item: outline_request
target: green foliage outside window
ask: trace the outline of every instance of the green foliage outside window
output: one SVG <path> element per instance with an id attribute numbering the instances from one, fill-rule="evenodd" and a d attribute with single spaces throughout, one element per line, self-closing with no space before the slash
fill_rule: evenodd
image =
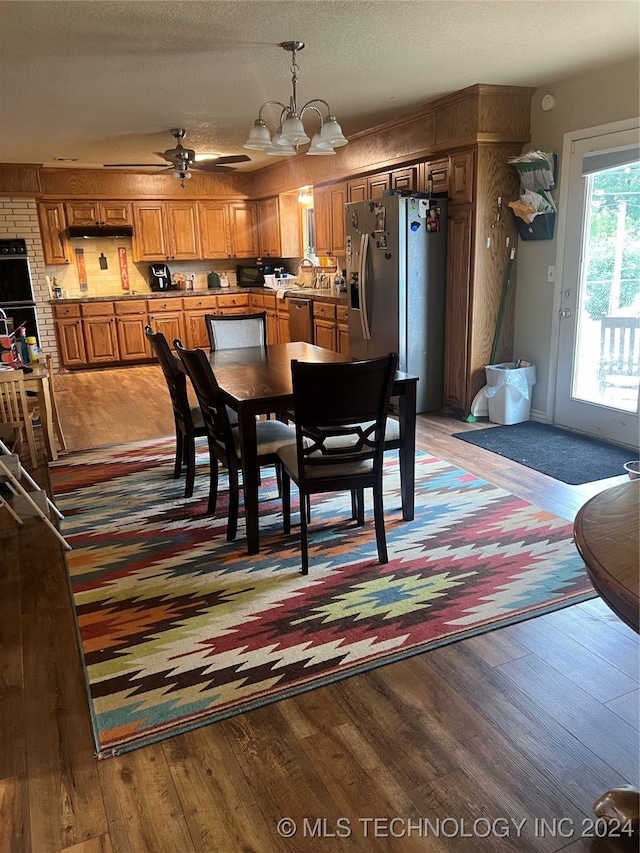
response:
<path id="1" fill-rule="evenodd" d="M 593 175 L 589 251 L 586 275 L 586 310 L 593 320 L 599 320 L 603 314 L 608 314 L 612 282 L 614 275 L 614 266 L 620 205 L 626 204 L 619 307 L 623 309 L 640 302 L 640 161 L 628 166 L 618 167 Z"/>

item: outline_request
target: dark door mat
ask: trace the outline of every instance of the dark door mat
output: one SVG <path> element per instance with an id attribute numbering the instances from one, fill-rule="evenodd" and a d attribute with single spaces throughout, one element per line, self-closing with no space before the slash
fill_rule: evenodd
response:
<path id="1" fill-rule="evenodd" d="M 627 449 L 549 425 L 528 421 L 511 425 L 497 426 L 479 430 L 473 430 L 452 434 L 457 438 L 495 453 L 568 484 L 576 485 L 617 476 L 625 473 L 623 466 L 625 462 L 638 458 L 638 451 Z"/>

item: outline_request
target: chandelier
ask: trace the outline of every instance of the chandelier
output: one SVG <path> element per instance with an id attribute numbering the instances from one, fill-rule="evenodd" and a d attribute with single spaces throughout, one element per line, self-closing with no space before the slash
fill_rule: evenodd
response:
<path id="1" fill-rule="evenodd" d="M 296 61 L 297 52 L 305 47 L 304 42 L 290 41 L 279 44 L 282 48 L 292 54 L 290 69 L 292 76 L 292 93 L 288 106 L 278 101 L 267 101 L 260 108 L 258 116 L 243 147 L 250 149 L 261 150 L 272 156 L 290 156 L 296 154 L 299 146 L 312 142 L 306 153 L 310 155 L 335 155 L 335 148 L 348 144 L 340 126 L 332 112 L 328 103 L 321 99 L 312 99 L 299 108 L 297 104 L 297 88 L 299 67 Z M 279 126 L 272 137 L 262 115 L 264 108 L 273 105 L 280 107 Z M 320 126 L 311 139 L 306 133 L 302 121 L 303 116 L 309 112 L 314 112 L 319 116 Z M 322 105 L 326 110 L 326 116 L 322 108 L 315 105 Z"/>

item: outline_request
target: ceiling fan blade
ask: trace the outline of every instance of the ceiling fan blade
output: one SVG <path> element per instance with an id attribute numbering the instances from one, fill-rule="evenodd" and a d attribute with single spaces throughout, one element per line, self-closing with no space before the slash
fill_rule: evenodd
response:
<path id="1" fill-rule="evenodd" d="M 252 159 L 248 156 L 243 154 L 238 155 L 226 155 L 215 158 L 211 158 L 211 160 L 205 159 L 198 161 L 200 163 L 214 162 L 215 164 L 222 165 L 235 163 L 248 162 Z"/>
<path id="2" fill-rule="evenodd" d="M 201 161 L 190 165 L 190 171 L 201 171 L 209 173 L 217 173 L 230 172 L 234 171 L 233 167 L 218 164 L 218 161 L 212 160 L 208 161 Z"/>

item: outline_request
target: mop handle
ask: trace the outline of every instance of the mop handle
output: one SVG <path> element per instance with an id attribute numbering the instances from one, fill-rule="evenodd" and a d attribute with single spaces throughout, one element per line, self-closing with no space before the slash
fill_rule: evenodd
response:
<path id="1" fill-rule="evenodd" d="M 499 316 L 494 345 L 491 357 L 491 364 L 495 364 L 497 359 L 507 301 L 508 294 L 514 262 L 515 254 L 515 246 L 511 251 L 508 263 L 504 288 L 500 307 Z"/>

